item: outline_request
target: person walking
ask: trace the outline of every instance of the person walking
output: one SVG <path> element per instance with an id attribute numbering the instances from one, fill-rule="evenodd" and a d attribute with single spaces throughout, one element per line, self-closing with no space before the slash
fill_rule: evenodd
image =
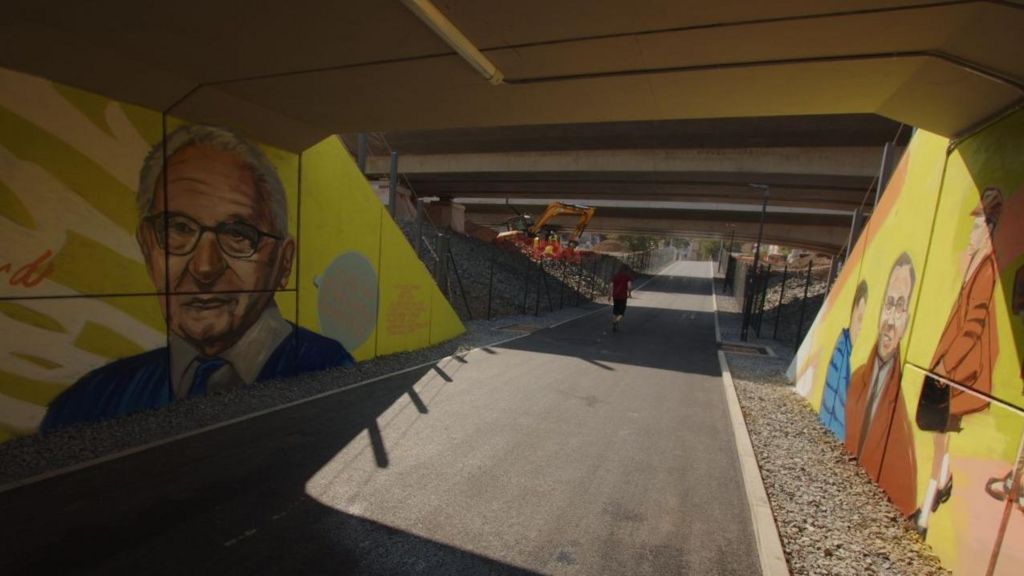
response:
<path id="1" fill-rule="evenodd" d="M 612 331 L 617 332 L 626 309 L 627 299 L 632 297 L 632 277 L 626 264 L 622 264 L 612 279 L 610 299 L 613 304 L 612 315 L 613 313 Z"/>

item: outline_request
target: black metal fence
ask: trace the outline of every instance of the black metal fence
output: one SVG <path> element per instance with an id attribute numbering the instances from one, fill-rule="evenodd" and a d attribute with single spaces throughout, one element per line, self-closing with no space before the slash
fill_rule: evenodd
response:
<path id="1" fill-rule="evenodd" d="M 675 248 L 664 248 L 614 255 L 583 252 L 570 259 L 544 258 L 535 260 L 519 252 L 508 252 L 487 245 L 486 262 L 478 258 L 471 262 L 460 262 L 453 253 L 450 236 L 438 235 L 432 243 L 427 260 L 433 262 L 433 273 L 438 285 L 456 310 L 466 319 L 487 319 L 516 314 L 540 314 L 577 306 L 608 297 L 612 277 L 623 263 L 640 274 L 656 272 L 675 259 Z"/>
<path id="2" fill-rule="evenodd" d="M 755 274 L 750 265 L 729 256 L 721 292 L 735 295 L 742 305 L 743 316 L 742 321 L 748 328 L 747 335 L 790 343 L 796 348 L 800 345 L 822 304 L 830 286 L 830 265 L 815 265 L 813 259 L 795 266 L 788 263 L 779 264 L 762 263 Z"/>

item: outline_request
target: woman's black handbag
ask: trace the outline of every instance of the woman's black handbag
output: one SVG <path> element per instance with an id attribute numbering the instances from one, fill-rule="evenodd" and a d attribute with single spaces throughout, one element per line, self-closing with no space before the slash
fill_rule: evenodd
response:
<path id="1" fill-rule="evenodd" d="M 924 380 L 916 414 L 916 422 L 919 429 L 923 431 L 936 432 L 942 432 L 947 431 L 949 423 L 951 387 L 931 376 L 926 375 Z"/>

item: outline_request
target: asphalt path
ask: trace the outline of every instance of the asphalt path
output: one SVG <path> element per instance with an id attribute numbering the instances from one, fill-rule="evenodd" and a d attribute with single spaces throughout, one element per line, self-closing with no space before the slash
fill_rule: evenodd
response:
<path id="1" fill-rule="evenodd" d="M 678 262 L 633 295 L 621 333 L 610 332 L 610 307 L 554 328 L 353 389 L 0 494 L 0 573 L 205 574 L 759 574 L 751 521 L 717 361 L 708 264 Z"/>

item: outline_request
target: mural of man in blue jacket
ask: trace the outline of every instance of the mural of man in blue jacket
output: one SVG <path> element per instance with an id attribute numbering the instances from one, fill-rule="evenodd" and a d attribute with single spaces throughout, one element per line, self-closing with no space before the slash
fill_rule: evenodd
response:
<path id="1" fill-rule="evenodd" d="M 274 301 L 275 290 L 286 288 L 297 246 L 289 232 L 285 191 L 275 169 L 260 149 L 228 130 L 205 126 L 185 126 L 174 131 L 150 151 L 141 170 L 136 202 L 139 218 L 136 236 L 167 321 L 169 346 L 115 361 L 92 371 L 62 393 L 50 405 L 41 427 L 43 431 L 76 423 L 94 421 L 163 406 L 176 400 L 247 385 L 258 381 L 354 363 L 351 356 L 338 342 L 298 327 L 283 318 Z"/>
<path id="2" fill-rule="evenodd" d="M 861 281 L 856 289 L 851 310 L 850 325 L 841 331 L 833 351 L 825 379 L 823 395 L 819 412 L 819 421 L 841 441 L 845 440 L 845 409 L 848 387 L 851 373 L 850 360 L 853 346 L 860 331 L 868 296 L 868 287 L 866 281 Z"/>

